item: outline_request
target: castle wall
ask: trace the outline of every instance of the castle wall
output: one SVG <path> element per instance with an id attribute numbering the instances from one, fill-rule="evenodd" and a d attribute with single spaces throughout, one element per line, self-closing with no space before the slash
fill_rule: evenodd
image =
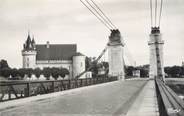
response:
<path id="1" fill-rule="evenodd" d="M 23 60 L 23 68 L 35 68 L 36 64 L 36 51 L 24 51 L 22 52 Z"/>
<path id="2" fill-rule="evenodd" d="M 62 60 L 53 60 L 47 61 L 48 60 L 44 61 L 36 61 L 36 68 L 38 68 L 42 69 L 46 67 L 48 67 L 53 68 L 51 67 L 61 68 L 62 67 L 68 69 L 70 73 L 69 77 L 72 77 L 73 68 L 72 70 L 73 65 L 71 59 L 70 61 L 68 60 L 69 61 L 65 60 L 61 61 Z"/>
<path id="3" fill-rule="evenodd" d="M 84 56 L 73 56 L 73 78 L 74 78 L 78 75 L 84 71 L 85 71 L 85 61 L 86 57 Z M 84 78 L 85 76 L 85 74 L 80 77 L 80 78 Z"/>
<path id="4" fill-rule="evenodd" d="M 79 53 L 77 53 L 77 48 L 76 44 L 67 44 L 69 45 L 63 44 L 59 44 L 57 45 L 53 44 L 50 45 L 48 41 L 46 45 L 38 44 L 37 46 L 36 44 L 33 37 L 32 39 L 29 34 L 28 32 L 28 36 L 27 39 L 23 45 L 22 55 L 23 59 L 23 68 L 31 68 L 33 69 L 38 68 L 42 69 L 47 67 L 51 68 L 55 67 L 56 68 L 60 68 L 62 67 L 68 69 L 69 73 L 70 73 L 69 76 L 71 78 L 79 74 L 84 71 L 85 71 L 85 56 Z M 73 56 L 74 55 L 76 56 Z M 51 59 L 53 60 L 50 60 Z"/>

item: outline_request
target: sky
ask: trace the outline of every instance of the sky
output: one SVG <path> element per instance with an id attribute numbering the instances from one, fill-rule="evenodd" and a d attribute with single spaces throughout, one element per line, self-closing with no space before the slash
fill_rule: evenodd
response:
<path id="1" fill-rule="evenodd" d="M 98 56 L 105 46 L 108 41 L 108 36 L 110 35 L 110 31 L 94 16 L 82 4 L 79 0 L 0 0 L 0 59 L 6 59 L 11 67 L 22 67 L 22 58 L 21 51 L 23 48 L 23 44 L 27 37 L 28 31 L 29 29 L 32 37 L 33 35 L 37 44 L 45 44 L 47 40 L 52 44 L 77 44 L 77 50 L 87 56 Z M 149 0 L 94 0 L 118 28 L 121 32 L 121 34 L 127 46 L 126 50 L 128 55 L 132 61 L 124 61 L 128 63 L 135 61 L 137 65 L 149 64 L 149 48 L 148 43 L 150 31 L 150 13 Z M 164 0 L 161 24 L 161 29 L 162 37 L 165 42 L 164 47 L 164 62 L 165 66 L 177 65 L 181 65 L 181 62 L 184 61 L 184 0 Z"/>

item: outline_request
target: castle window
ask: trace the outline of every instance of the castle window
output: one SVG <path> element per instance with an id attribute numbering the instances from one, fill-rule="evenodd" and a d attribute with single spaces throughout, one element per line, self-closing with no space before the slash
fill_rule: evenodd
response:
<path id="1" fill-rule="evenodd" d="M 29 58 L 27 58 L 27 68 L 29 68 Z"/>

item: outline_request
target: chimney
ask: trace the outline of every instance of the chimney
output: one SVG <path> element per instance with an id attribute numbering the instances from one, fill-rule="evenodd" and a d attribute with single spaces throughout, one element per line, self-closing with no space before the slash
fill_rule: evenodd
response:
<path id="1" fill-rule="evenodd" d="M 47 48 L 51 47 L 49 45 L 49 41 L 47 41 L 46 46 Z"/>

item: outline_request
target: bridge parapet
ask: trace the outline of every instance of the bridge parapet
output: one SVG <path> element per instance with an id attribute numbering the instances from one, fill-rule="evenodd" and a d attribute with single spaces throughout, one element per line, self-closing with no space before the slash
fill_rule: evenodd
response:
<path id="1" fill-rule="evenodd" d="M 184 101 L 178 97 L 174 91 L 172 90 L 159 79 L 155 79 L 156 88 L 157 96 L 158 103 L 159 107 L 160 116 L 184 116 Z"/>
<path id="2" fill-rule="evenodd" d="M 117 79 L 117 77 L 111 77 L 104 76 L 100 77 L 92 78 L 79 79 L 61 80 L 54 80 L 36 81 L 23 81 L 25 80 L 1 81 L 0 84 L 0 102 L 16 99 L 24 98 L 27 97 L 34 96 L 42 94 L 46 94 L 56 92 L 72 89 L 87 86 L 92 85 L 109 82 L 116 81 Z"/>

